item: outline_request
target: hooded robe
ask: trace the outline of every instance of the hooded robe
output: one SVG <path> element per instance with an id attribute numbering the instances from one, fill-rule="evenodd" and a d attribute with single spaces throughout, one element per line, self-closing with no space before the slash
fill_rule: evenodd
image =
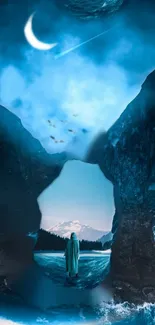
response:
<path id="1" fill-rule="evenodd" d="M 66 260 L 66 271 L 70 273 L 72 275 L 76 275 L 78 272 L 78 268 L 79 250 L 79 240 L 77 238 L 75 233 L 73 233 L 67 244 L 67 247 L 65 252 Z"/>

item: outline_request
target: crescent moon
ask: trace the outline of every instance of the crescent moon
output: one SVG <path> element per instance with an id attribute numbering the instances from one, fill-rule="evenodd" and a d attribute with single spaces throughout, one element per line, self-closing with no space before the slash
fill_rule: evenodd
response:
<path id="1" fill-rule="evenodd" d="M 52 43 L 50 44 L 39 41 L 34 34 L 32 28 L 32 21 L 35 13 L 33 13 L 29 18 L 24 28 L 24 33 L 27 40 L 30 45 L 35 48 L 39 50 L 49 50 L 53 48 L 58 44 L 56 43 Z"/>

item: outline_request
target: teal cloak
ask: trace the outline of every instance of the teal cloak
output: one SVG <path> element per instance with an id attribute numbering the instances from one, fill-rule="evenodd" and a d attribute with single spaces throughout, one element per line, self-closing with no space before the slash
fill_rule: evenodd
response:
<path id="1" fill-rule="evenodd" d="M 74 234 L 73 238 L 72 238 L 68 241 L 66 250 L 65 254 L 66 258 L 66 271 L 70 273 L 72 275 L 76 275 L 78 273 L 78 269 L 79 251 L 79 242 L 75 234 Z"/>

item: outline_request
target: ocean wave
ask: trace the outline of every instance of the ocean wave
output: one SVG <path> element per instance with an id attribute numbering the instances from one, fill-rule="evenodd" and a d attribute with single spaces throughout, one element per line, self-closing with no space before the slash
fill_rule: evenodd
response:
<path id="1" fill-rule="evenodd" d="M 119 324 L 126 325 L 124 324 L 141 325 L 154 325 L 155 323 L 155 304 L 149 303 L 145 303 L 142 305 L 135 306 L 137 305 L 127 303 L 127 302 L 115 304 L 114 302 L 112 303 L 103 303 L 98 310 L 98 314 L 99 318 L 98 324 L 110 325 Z"/>
<path id="2" fill-rule="evenodd" d="M 155 325 L 155 304 L 147 303 L 137 306 L 128 304 L 127 302 L 117 304 L 113 303 L 103 303 L 99 308 L 95 310 L 95 314 L 94 321 L 90 315 L 90 311 L 87 310 L 85 314 L 85 308 L 80 308 L 79 313 L 80 319 L 75 317 L 69 312 L 67 318 L 67 309 L 65 314 L 60 311 L 61 319 L 58 315 L 52 319 L 47 314 L 47 317 L 37 317 L 36 320 L 30 320 L 28 323 L 23 321 L 19 322 L 3 318 L 0 318 L 0 325 L 26 325 L 30 324 L 37 325 L 39 324 L 64 325 L 74 324 L 79 325 L 114 325 L 118 324 L 123 325 Z M 57 312 L 59 315 L 58 309 Z M 23 317 L 24 320 L 24 314 Z"/>

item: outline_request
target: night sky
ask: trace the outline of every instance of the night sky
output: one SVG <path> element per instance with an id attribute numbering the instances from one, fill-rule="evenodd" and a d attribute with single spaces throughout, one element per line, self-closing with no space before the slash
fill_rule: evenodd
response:
<path id="1" fill-rule="evenodd" d="M 66 151 L 72 152 L 76 157 L 83 160 L 93 137 L 101 130 L 107 130 L 120 115 L 130 101 L 138 94 L 141 85 L 149 72 L 155 68 L 155 5 L 152 0 L 142 1 L 126 0 L 121 8 L 113 15 L 104 15 L 97 19 L 84 20 L 71 15 L 62 5 L 63 1 L 49 1 L 12 0 L 8 1 L 0 1 L 0 67 L 1 71 L 0 86 L 0 99 L 2 104 L 20 117 L 24 126 L 31 132 L 34 137 L 38 138 L 46 150 L 51 153 Z M 112 192 L 112 186 L 104 177 L 97 166 L 91 166 L 77 161 L 67 163 L 59 179 L 40 196 L 39 202 L 43 215 L 42 226 L 48 228 L 60 221 L 77 219 L 98 228 L 105 229 L 110 229 L 114 210 Z M 27 43 L 24 34 L 24 27 L 29 17 L 35 11 L 33 30 L 39 40 L 50 43 L 57 42 L 58 46 L 49 51 L 40 51 L 33 48 Z M 56 60 L 56 55 L 104 31 L 109 30 L 104 35 Z M 61 144 L 50 138 L 50 134 L 57 141 L 62 140 Z"/>

